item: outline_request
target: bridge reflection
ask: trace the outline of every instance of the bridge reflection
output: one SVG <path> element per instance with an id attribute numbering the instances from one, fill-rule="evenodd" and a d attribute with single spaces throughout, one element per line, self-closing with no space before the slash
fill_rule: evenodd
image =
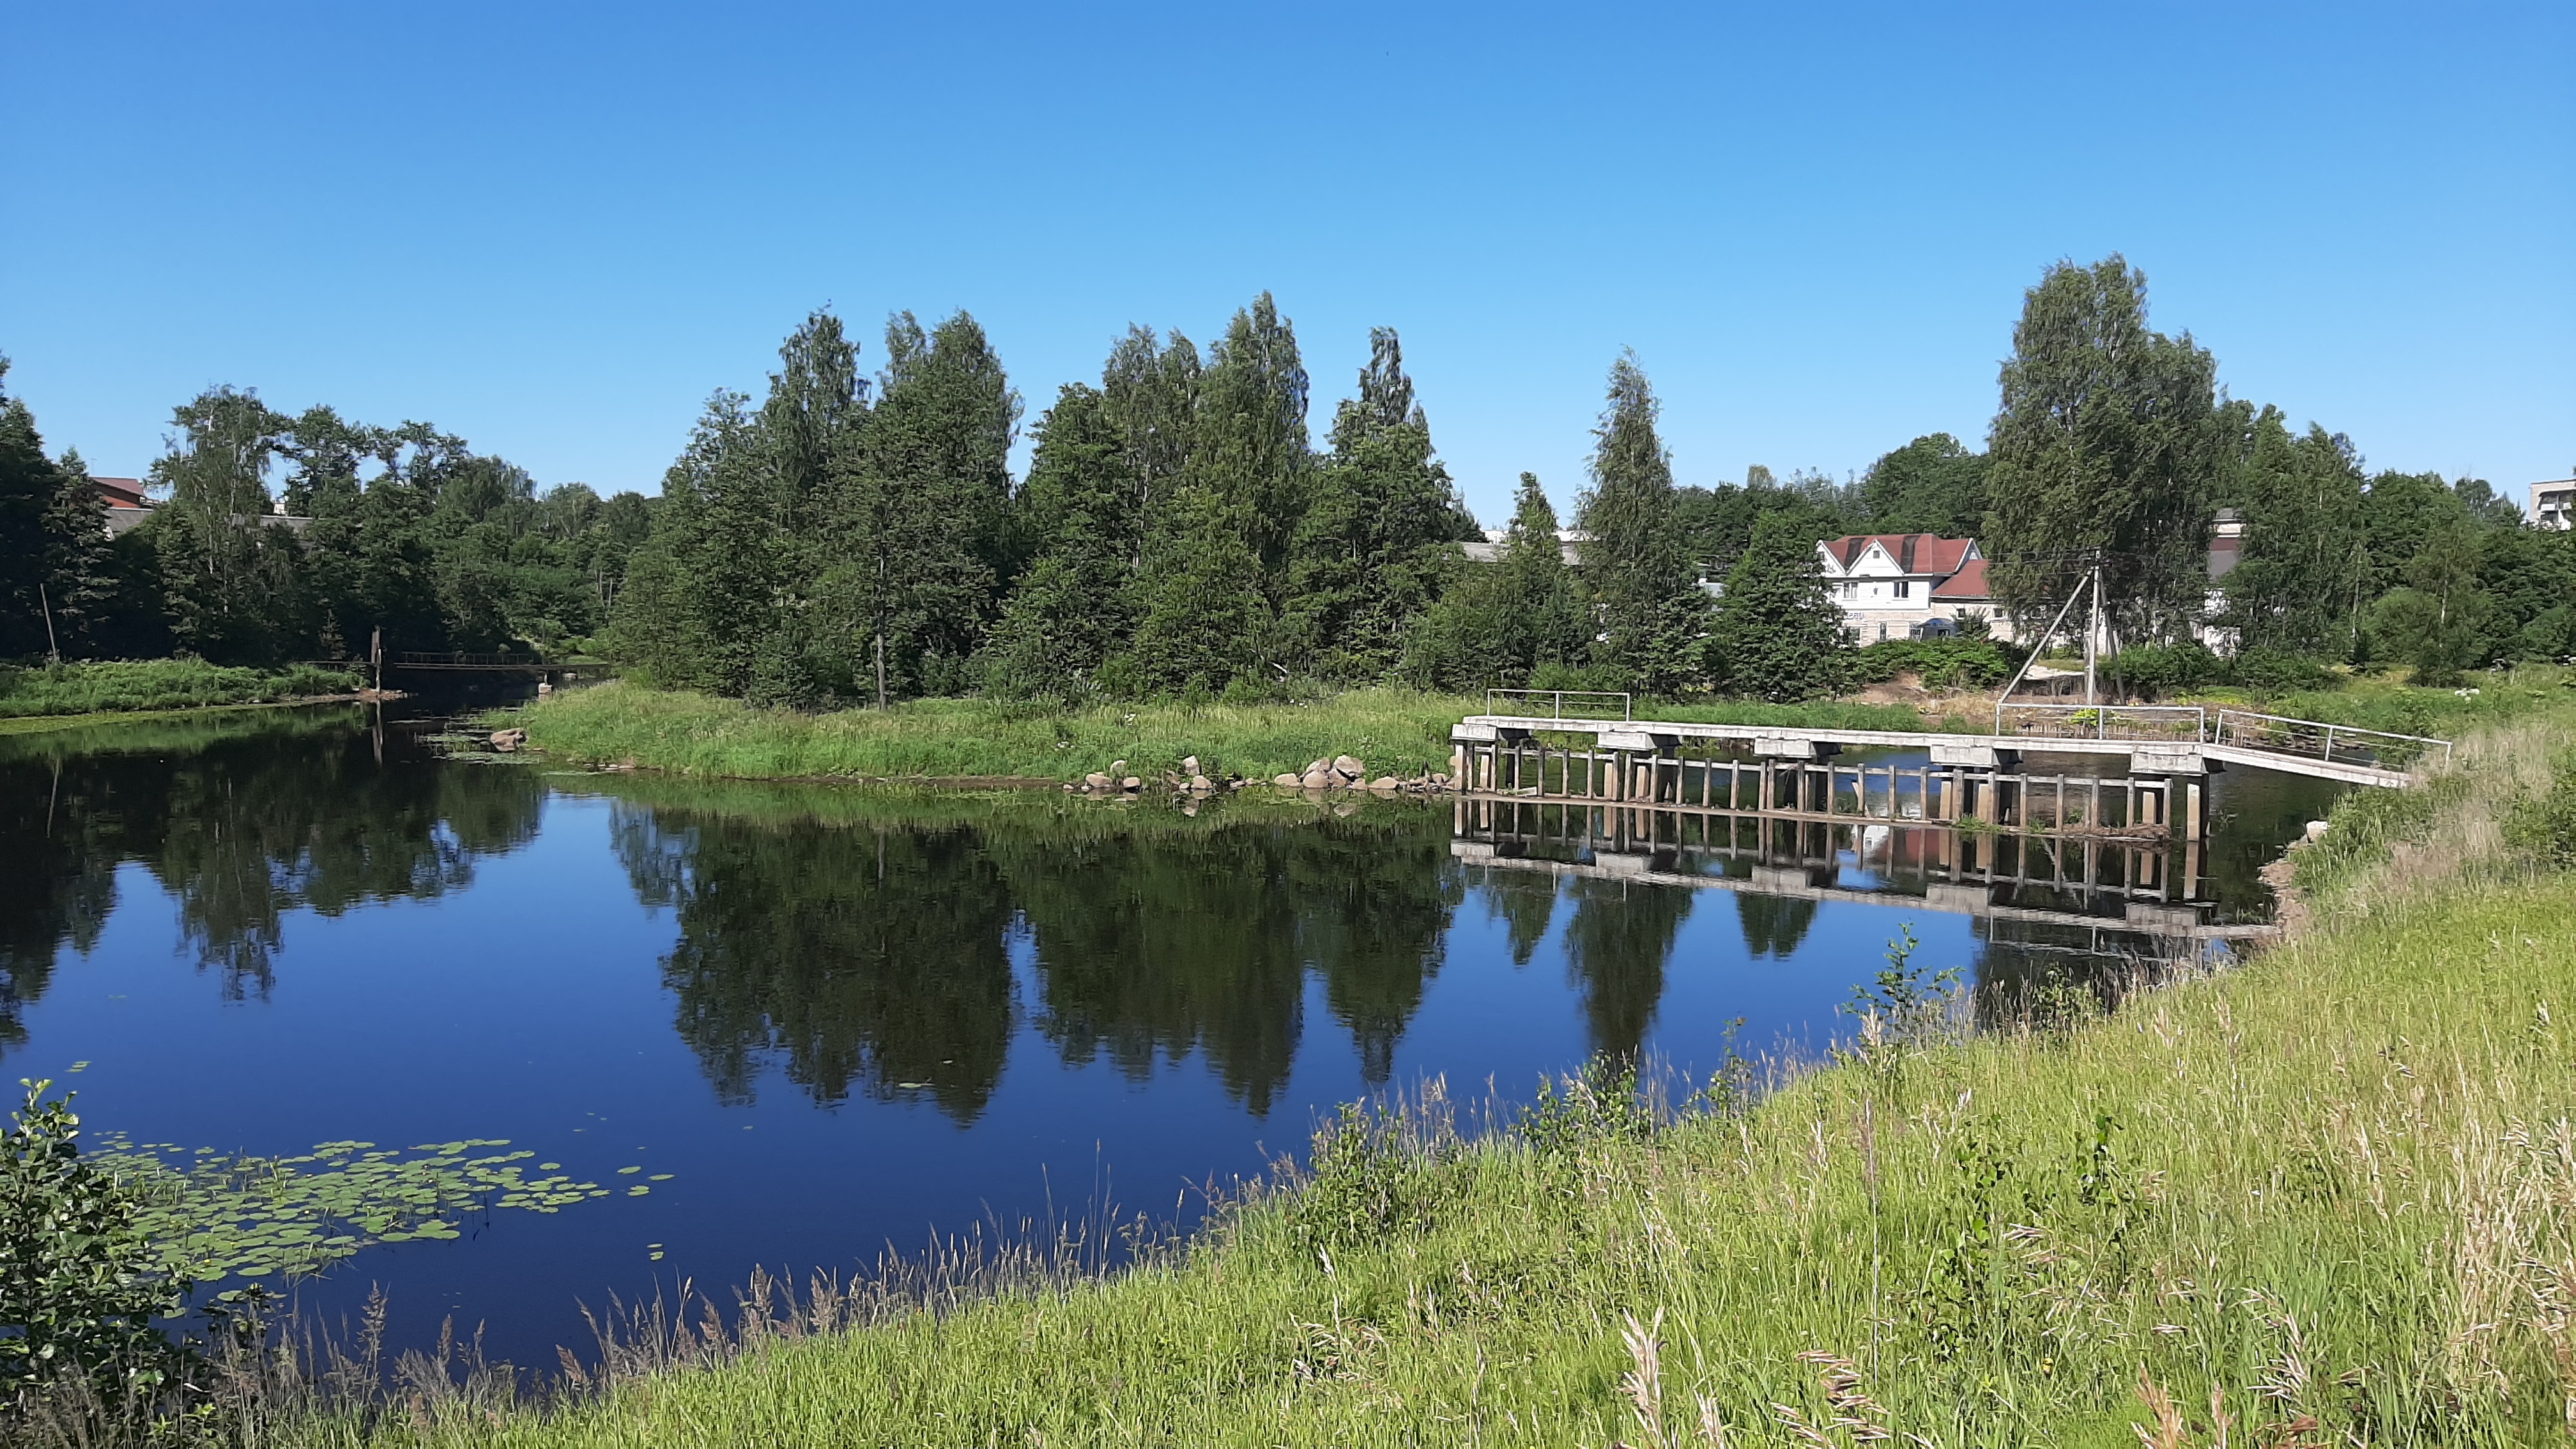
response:
<path id="1" fill-rule="evenodd" d="M 2033 949 L 2170 957 L 2203 949 L 2200 943 L 2254 939 L 2274 934 L 2273 925 L 2221 919 L 2207 841 L 2197 834 L 1959 825 L 1898 815 L 1828 820 L 1806 812 L 1470 796 L 1454 803 L 1452 855 L 1463 863 L 1577 879 L 1606 879 L 1741 892 L 1808 901 L 1890 905 L 1918 899 L 1927 909 L 1979 917 L 1990 940 L 2020 938 Z"/>

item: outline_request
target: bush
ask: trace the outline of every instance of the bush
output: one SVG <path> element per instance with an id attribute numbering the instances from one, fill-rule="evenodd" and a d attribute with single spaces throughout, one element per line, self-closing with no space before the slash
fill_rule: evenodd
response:
<path id="1" fill-rule="evenodd" d="M 1926 688 L 1987 688 L 2002 683 L 2018 668 L 2023 654 L 1989 639 L 1956 638 L 1950 639 L 1889 639 L 1858 649 L 1858 677 L 1863 683 L 1889 680 L 1904 672 L 1914 672 Z"/>
<path id="2" fill-rule="evenodd" d="M 2553 783 L 2545 793 L 2516 802 L 2502 826 L 2506 843 L 2537 861 L 2561 869 L 2576 868 L 2576 753 L 2555 761 Z"/>
<path id="3" fill-rule="evenodd" d="M 2174 692 L 2200 688 L 2226 678 L 2226 663 L 2197 641 L 2177 644 L 2133 646 L 2099 663 L 2100 672 L 2129 690 L 2152 699 Z"/>
<path id="4" fill-rule="evenodd" d="M 2227 662 L 2232 682 L 2267 695 L 2278 695 L 2303 690 L 2331 689 L 2340 683 L 2340 678 L 2320 661 L 2284 651 L 2257 647 L 2246 649 Z"/>
<path id="5" fill-rule="evenodd" d="M 180 1354 L 154 1322 L 182 1311 L 189 1285 L 168 1275 L 137 1220 L 144 1206 L 139 1190 L 80 1156 L 79 1121 L 66 1099 L 46 1101 L 50 1081 L 34 1081 L 0 1143 L 0 1382 L 23 1404 L 29 1395 L 55 1388 L 67 1377 L 85 1378 L 105 1403 L 157 1398 Z"/>

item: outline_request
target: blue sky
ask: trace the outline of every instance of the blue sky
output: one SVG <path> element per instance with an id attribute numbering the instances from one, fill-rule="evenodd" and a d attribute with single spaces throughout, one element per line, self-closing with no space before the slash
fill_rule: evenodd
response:
<path id="1" fill-rule="evenodd" d="M 889 309 L 972 310 L 992 332 L 1035 418 L 1063 381 L 1088 378 L 1131 320 L 1208 337 L 1264 287 L 1295 322 L 1317 385 L 1318 437 L 1380 323 L 1399 327 L 1440 447 L 1480 514 L 1499 522 L 1516 473 L 1536 469 L 1562 504 L 1578 488 L 1607 363 L 1633 345 L 1658 387 L 1681 480 L 1739 479 L 1749 463 L 1846 473 L 1924 431 L 1981 439 L 2021 293 L 2051 260 L 2121 251 L 2149 274 L 2155 323 L 2210 345 L 2232 392 L 2351 434 L 2373 465 L 2476 474 L 2507 486 L 2568 473 L 2576 437 L 2576 5 L 1067 6 L 37 5 L 0 6 L 0 347 L 52 446 L 77 445 L 99 473 L 138 473 L 158 451 L 172 405 L 217 381 L 372 421 L 427 419 L 556 482 L 652 489 L 711 389 L 761 386 L 781 335 L 825 301 L 871 338 Z"/>

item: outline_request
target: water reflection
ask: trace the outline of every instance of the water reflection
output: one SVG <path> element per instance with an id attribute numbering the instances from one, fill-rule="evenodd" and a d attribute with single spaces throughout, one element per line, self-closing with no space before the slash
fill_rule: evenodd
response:
<path id="1" fill-rule="evenodd" d="M 1104 1059 L 1141 1082 L 1158 1064 L 1203 1051 L 1232 1096 L 1258 1116 L 1269 1113 L 1296 1060 L 1308 976 L 1321 979 L 1326 1008 L 1353 1040 L 1370 1083 L 1386 1081 L 1398 1042 L 1439 962 L 1459 891 L 1440 818 L 1427 810 L 1299 822 L 1151 814 L 1113 822 L 1096 810 L 919 803 L 908 820 L 845 821 L 791 811 L 738 813 L 649 804 L 649 783 L 616 809 L 615 840 L 641 900 L 676 908 L 680 939 L 663 966 L 683 1035 L 726 1100 L 748 1101 L 763 1062 L 780 1060 L 787 1078 L 827 1105 L 858 1089 L 881 1099 L 925 1092 L 961 1122 L 975 1118 L 998 1082 L 1018 1012 L 1008 948 L 1023 939 L 1035 965 L 1034 1026 L 1069 1064 Z"/>
<path id="2" fill-rule="evenodd" d="M 471 884 L 476 860 L 519 847 L 534 837 L 545 788 L 531 772 L 505 769 L 388 770 L 353 710 L 152 723 L 17 737 L 0 755 L 0 1043 L 23 1041 L 23 1007 L 43 994 L 63 946 L 87 954 L 118 902 L 117 867 L 124 860 L 139 863 L 176 905 L 179 954 L 218 974 L 227 1000 L 268 995 L 288 913 L 304 908 L 331 917 L 369 903 L 444 895 Z"/>

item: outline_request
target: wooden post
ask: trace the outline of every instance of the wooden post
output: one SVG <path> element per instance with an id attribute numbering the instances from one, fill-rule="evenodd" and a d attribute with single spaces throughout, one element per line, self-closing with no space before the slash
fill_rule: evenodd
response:
<path id="1" fill-rule="evenodd" d="M 2187 780 L 2184 785 L 2186 800 L 2186 838 L 2195 844 L 2203 838 L 2205 822 L 2204 797 L 2204 788 L 2201 782 L 2194 780 Z"/>

